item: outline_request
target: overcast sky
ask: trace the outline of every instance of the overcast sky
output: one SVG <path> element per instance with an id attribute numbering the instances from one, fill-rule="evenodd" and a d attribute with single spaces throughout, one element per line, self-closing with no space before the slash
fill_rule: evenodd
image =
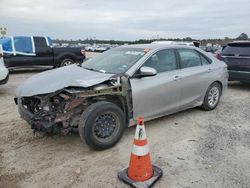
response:
<path id="1" fill-rule="evenodd" d="M 88 37 L 103 39 L 134 40 L 142 38 L 163 37 L 167 38 L 190 37 L 198 39 L 207 38 L 213 38 L 236 37 L 244 32 L 250 35 L 250 0 L 152 0 L 56 0 L 0 0 L 0 27 L 8 27 L 8 35 L 47 35 L 53 38 L 68 39 L 84 39 Z"/>

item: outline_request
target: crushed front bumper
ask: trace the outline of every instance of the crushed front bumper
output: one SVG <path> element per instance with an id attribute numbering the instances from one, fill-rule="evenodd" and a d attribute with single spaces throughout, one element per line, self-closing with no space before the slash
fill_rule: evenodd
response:
<path id="1" fill-rule="evenodd" d="M 33 114 L 24 107 L 20 98 L 14 98 L 16 104 L 17 104 L 19 115 L 20 113 L 21 118 L 28 122 L 27 123 L 31 125 L 31 127 L 34 131 L 34 132 L 38 131 L 41 132 L 45 132 L 50 133 L 55 132 L 55 118 L 53 115 L 45 114 L 41 114 L 39 117 Z"/>

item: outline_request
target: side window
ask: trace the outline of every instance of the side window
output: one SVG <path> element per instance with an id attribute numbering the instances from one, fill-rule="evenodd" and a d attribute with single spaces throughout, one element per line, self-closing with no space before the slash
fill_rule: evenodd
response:
<path id="1" fill-rule="evenodd" d="M 151 67 L 157 70 L 158 73 L 163 72 L 165 72 L 177 69 L 176 57 L 174 51 L 172 50 L 162 50 L 158 52 L 157 52 L 153 55 L 145 62 L 143 66 L 146 66 Z"/>
<path id="2" fill-rule="evenodd" d="M 34 37 L 35 48 L 38 49 L 36 48 L 47 47 L 47 43 L 45 38 L 43 37 Z"/>
<path id="3" fill-rule="evenodd" d="M 15 49 L 18 54 L 18 52 L 25 53 L 32 53 L 33 51 L 31 38 L 29 37 L 14 37 L 14 43 Z"/>
<path id="4" fill-rule="evenodd" d="M 201 59 L 202 65 L 207 65 L 211 63 L 202 55 L 200 55 Z"/>
<path id="5" fill-rule="evenodd" d="M 178 51 L 180 55 L 181 63 L 181 67 L 184 68 L 199 66 L 201 66 L 201 59 L 199 54 L 193 50 L 189 49 L 178 49 Z"/>
<path id="6" fill-rule="evenodd" d="M 2 46 L 3 51 L 12 52 L 13 50 L 12 46 L 12 42 L 11 38 L 2 38 L 4 39 L 0 39 L 0 43 Z"/>

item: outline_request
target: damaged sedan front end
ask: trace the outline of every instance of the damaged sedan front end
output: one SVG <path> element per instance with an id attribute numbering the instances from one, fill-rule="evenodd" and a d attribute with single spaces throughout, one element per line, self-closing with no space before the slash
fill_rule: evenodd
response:
<path id="1" fill-rule="evenodd" d="M 132 96 L 129 75 L 125 73 L 142 58 L 146 53 L 143 48 L 132 48 L 122 47 L 113 49 L 91 59 L 86 61 L 81 65 L 73 65 L 40 73 L 28 79 L 19 86 L 16 92 L 15 102 L 21 117 L 29 123 L 34 132 L 43 132 L 51 134 L 55 134 L 60 133 L 65 135 L 71 132 L 72 130 L 77 129 L 81 138 L 91 147 L 98 150 L 109 148 L 116 144 L 122 136 L 126 126 L 134 123 L 133 119 Z"/>
<path id="2" fill-rule="evenodd" d="M 52 94 L 27 97 L 17 98 L 18 109 L 21 116 L 24 119 L 30 124 L 35 133 L 36 131 L 49 133 L 51 134 L 60 132 L 66 134 L 75 126 L 72 122 L 73 116 L 77 115 L 77 107 L 81 104 L 83 104 L 84 98 L 79 98 L 77 99 L 65 91 L 62 91 L 58 94 L 52 93 Z"/>
<path id="3" fill-rule="evenodd" d="M 100 55 L 86 61 L 81 65 L 72 65 L 40 73 L 28 79 L 19 86 L 16 92 L 15 100 L 21 117 L 29 123 L 34 132 L 43 132 L 51 134 L 60 133 L 66 135 L 74 129 L 78 129 L 80 137 L 91 147 L 95 149 L 105 149 L 111 147 L 116 144 L 123 134 L 124 129 L 132 120 L 133 113 L 132 104 L 132 96 L 129 79 L 129 75 L 125 73 L 146 53 L 143 48 L 128 48 L 124 47 L 110 50 Z"/>
<path id="4" fill-rule="evenodd" d="M 45 132 L 51 134 L 55 134 L 60 133 L 64 135 L 68 134 L 69 132 L 78 127 L 81 115 L 86 108 L 90 105 L 98 101 L 106 100 L 114 101 L 125 106 L 126 96 L 128 84 L 128 80 L 126 77 L 122 77 L 123 83 L 126 83 L 121 85 L 121 80 L 119 76 L 111 76 L 109 79 L 101 83 L 91 86 L 85 87 L 81 87 L 71 86 L 58 91 L 46 94 L 37 95 L 20 97 L 16 97 L 15 101 L 18 106 L 18 110 L 22 118 L 30 124 L 32 129 L 36 132 Z"/>

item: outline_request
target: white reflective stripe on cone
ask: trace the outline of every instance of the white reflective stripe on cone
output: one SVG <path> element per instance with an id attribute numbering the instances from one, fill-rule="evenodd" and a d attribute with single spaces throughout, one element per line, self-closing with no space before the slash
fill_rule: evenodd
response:
<path id="1" fill-rule="evenodd" d="M 137 125 L 136 130 L 135 137 L 133 137 L 137 140 L 145 140 L 146 139 L 146 135 L 145 126 Z"/>
<path id="2" fill-rule="evenodd" d="M 137 156 L 144 156 L 148 154 L 149 153 L 149 149 L 148 144 L 144 146 L 139 146 L 133 145 L 132 153 Z"/>

